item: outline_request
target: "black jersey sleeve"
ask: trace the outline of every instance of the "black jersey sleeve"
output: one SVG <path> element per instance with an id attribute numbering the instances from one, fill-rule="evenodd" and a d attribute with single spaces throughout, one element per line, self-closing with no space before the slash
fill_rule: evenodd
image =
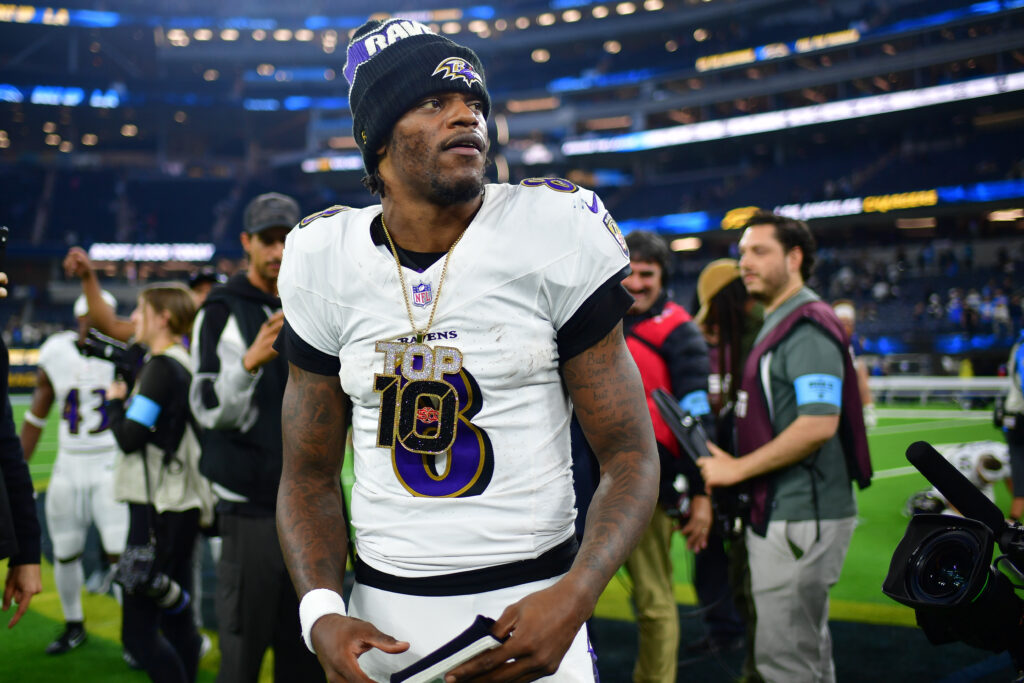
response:
<path id="1" fill-rule="evenodd" d="M 560 362 L 563 363 L 589 348 L 608 334 L 622 318 L 633 302 L 633 298 L 622 285 L 622 281 L 629 273 L 628 265 L 608 279 L 591 294 L 570 318 L 557 332 L 557 344 Z"/>
<path id="2" fill-rule="evenodd" d="M 338 357 L 327 354 L 315 348 L 302 339 L 289 325 L 286 319 L 273 347 L 290 362 L 302 369 L 316 374 L 327 375 L 337 375 L 340 370 L 340 361 Z"/>

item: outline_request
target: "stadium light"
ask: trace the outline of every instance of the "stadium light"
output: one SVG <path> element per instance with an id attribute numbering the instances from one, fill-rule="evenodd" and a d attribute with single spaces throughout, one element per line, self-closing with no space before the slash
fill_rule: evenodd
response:
<path id="1" fill-rule="evenodd" d="M 562 15 L 562 20 L 568 23 L 574 23 L 580 21 L 582 17 L 581 11 L 574 9 L 564 11 Z"/>
<path id="2" fill-rule="evenodd" d="M 262 41 L 266 39 L 267 34 L 265 30 L 261 29 L 253 30 L 251 36 L 254 41 Z"/>
<path id="3" fill-rule="evenodd" d="M 220 36 L 221 40 L 225 41 L 230 42 L 238 40 L 239 36 L 239 32 L 237 29 L 229 28 L 228 29 L 224 29 L 220 32 Z"/>
<path id="4" fill-rule="evenodd" d="M 56 130 L 56 123 L 52 122 L 53 121 L 49 121 L 44 123 L 42 129 L 44 133 L 54 133 Z"/>
<path id="5" fill-rule="evenodd" d="M 315 36 L 314 31 L 307 29 L 300 29 L 294 32 L 294 37 L 297 41 L 304 42 L 308 42 L 312 41 Z"/>
<path id="6" fill-rule="evenodd" d="M 520 29 L 527 29 L 530 25 L 530 20 L 526 17 L 518 17 L 515 22 L 515 26 Z"/>
<path id="7" fill-rule="evenodd" d="M 658 11 L 664 9 L 664 4 L 662 0 L 645 0 L 644 5 L 644 9 L 648 11 Z"/>
<path id="8" fill-rule="evenodd" d="M 630 2 L 621 2 L 616 5 L 616 12 L 620 15 L 626 16 L 635 13 L 636 7 L 634 3 Z"/>
<path id="9" fill-rule="evenodd" d="M 124 124 L 121 129 L 121 135 L 125 137 L 133 137 L 137 136 L 138 132 L 138 127 L 133 124 Z"/>
<path id="10" fill-rule="evenodd" d="M 289 29 L 280 28 L 282 29 L 276 29 L 273 33 L 273 37 L 275 41 L 281 42 L 285 42 L 291 40 L 293 35 L 292 31 Z"/>
<path id="11" fill-rule="evenodd" d="M 1024 209 L 1004 209 L 990 212 L 987 217 L 988 221 L 993 222 L 1013 222 L 1024 219 Z"/>
<path id="12" fill-rule="evenodd" d="M 618 54 L 621 50 L 621 42 L 614 40 L 609 40 L 604 43 L 603 46 L 604 51 L 610 54 Z"/>
<path id="13" fill-rule="evenodd" d="M 531 55 L 531 59 L 536 63 L 544 63 L 548 62 L 550 58 L 550 54 L 547 49 L 539 48 L 532 51 Z"/>
<path id="14" fill-rule="evenodd" d="M 606 18 L 610 12 L 608 8 L 602 5 L 598 5 L 593 7 L 591 11 L 593 17 L 599 19 Z"/>
<path id="15" fill-rule="evenodd" d="M 536 18 L 536 23 L 541 26 L 548 26 L 553 25 L 556 21 L 556 16 L 552 13 L 543 13 Z"/>
<path id="16" fill-rule="evenodd" d="M 47 134 L 44 140 L 46 145 L 51 146 L 55 146 L 59 145 L 61 141 L 61 137 L 56 134 Z"/>
<path id="17" fill-rule="evenodd" d="M 193 31 L 193 38 L 197 41 L 203 42 L 211 40 L 213 37 L 213 30 L 206 28 L 201 28 Z"/>
<path id="18" fill-rule="evenodd" d="M 441 29 L 444 33 L 451 35 L 459 33 L 462 29 L 461 24 L 456 21 L 449 21 L 442 24 Z"/>
<path id="19" fill-rule="evenodd" d="M 98 136 L 90 133 L 82 135 L 81 142 L 83 146 L 95 146 L 98 142 Z"/>

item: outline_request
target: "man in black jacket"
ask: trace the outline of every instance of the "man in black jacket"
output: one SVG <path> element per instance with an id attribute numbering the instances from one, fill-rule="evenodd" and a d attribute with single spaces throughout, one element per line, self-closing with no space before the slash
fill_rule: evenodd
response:
<path id="1" fill-rule="evenodd" d="M 322 680 L 323 673 L 315 657 L 304 647 L 300 635 L 297 599 L 282 558 L 274 518 L 282 461 L 281 406 L 287 374 L 286 364 L 271 347 L 284 323 L 276 287 L 285 236 L 300 218 L 298 205 L 293 198 L 272 192 L 254 198 L 246 207 L 241 242 L 249 258 L 249 269 L 211 290 L 196 319 L 192 343 L 194 377 L 190 391 L 190 408 L 204 431 L 201 471 L 212 483 L 218 498 L 218 525 L 224 543 L 217 570 L 216 606 L 222 663 L 217 681 L 227 683 L 256 681 L 266 648 L 275 648 L 275 680 Z"/>
<path id="2" fill-rule="evenodd" d="M 9 558 L 2 602 L 2 609 L 7 612 L 13 601 L 17 609 L 7 627 L 12 628 L 26 612 L 33 595 L 41 592 L 40 563 L 40 528 L 36 512 L 33 486 L 15 427 L 8 392 L 8 378 L 9 362 L 7 348 L 0 338 L 0 382 L 4 397 L 3 415 L 0 419 L 0 508 L 0 559 Z M 6 274 L 0 272 L 0 285 L 6 285 Z M 0 286 L 0 298 L 6 297 L 6 289 Z"/>

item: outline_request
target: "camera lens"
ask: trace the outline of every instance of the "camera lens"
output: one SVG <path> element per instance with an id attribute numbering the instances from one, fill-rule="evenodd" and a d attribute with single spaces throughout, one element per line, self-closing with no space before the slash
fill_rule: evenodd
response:
<path id="1" fill-rule="evenodd" d="M 925 541 L 911 558 L 907 579 L 909 595 L 918 600 L 935 604 L 950 605 L 961 602 L 970 589 L 971 579 L 976 563 L 981 559 L 982 549 L 977 539 L 971 534 L 962 530 L 947 530 L 934 535 Z"/>

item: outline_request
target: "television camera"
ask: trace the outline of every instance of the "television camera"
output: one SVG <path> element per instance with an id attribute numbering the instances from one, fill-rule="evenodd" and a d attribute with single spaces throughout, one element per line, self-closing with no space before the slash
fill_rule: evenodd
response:
<path id="1" fill-rule="evenodd" d="M 889 597 L 915 610 L 917 622 L 931 643 L 940 644 L 960 641 L 972 646 L 997 652 L 1008 651 L 1014 659 L 1017 683 L 1024 683 L 1024 601 L 1015 591 L 1024 588 L 1024 526 L 1007 522 L 1001 511 L 929 444 L 922 441 L 909 445 L 906 457 L 965 517 L 922 513 L 914 516 L 894 553 L 882 590 Z M 1003 553 L 991 562 L 996 544 Z"/>

